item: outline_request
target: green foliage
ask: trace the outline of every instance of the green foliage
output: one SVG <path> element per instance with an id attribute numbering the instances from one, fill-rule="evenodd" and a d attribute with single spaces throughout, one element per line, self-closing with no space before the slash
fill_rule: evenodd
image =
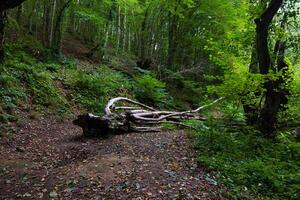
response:
<path id="1" fill-rule="evenodd" d="M 29 76 L 27 80 L 30 88 L 32 100 L 35 105 L 39 105 L 48 108 L 52 111 L 56 111 L 56 110 L 64 112 L 63 111 L 68 108 L 68 103 L 64 97 L 62 95 L 59 90 L 55 85 L 54 81 L 53 80 L 53 76 L 48 72 L 42 72 L 36 73 L 34 72 L 33 74 Z"/>
<path id="2" fill-rule="evenodd" d="M 166 87 L 165 83 L 162 82 L 155 78 L 150 74 L 146 74 L 144 75 L 138 76 L 134 78 L 136 82 L 134 90 L 135 95 L 137 100 L 150 105 L 155 106 L 162 106 L 167 103 L 167 96 Z"/>
<path id="3" fill-rule="evenodd" d="M 165 130 L 170 130 L 168 131 L 172 130 L 176 130 L 178 127 L 175 125 L 171 123 L 163 123 L 162 125 L 162 129 Z"/>
<path id="4" fill-rule="evenodd" d="M 182 75 L 178 73 L 167 70 L 166 73 L 167 78 L 165 78 L 166 84 L 167 82 L 167 87 L 169 91 L 172 96 L 173 97 L 172 102 L 173 109 L 177 109 L 186 110 L 190 108 L 190 107 L 194 107 L 199 106 L 199 102 L 203 101 L 206 97 L 205 90 L 198 81 L 196 81 L 191 78 L 186 78 Z"/>
<path id="5" fill-rule="evenodd" d="M 11 59 L 15 61 L 18 59 L 20 62 L 31 65 L 37 60 L 44 62 L 48 62 L 49 58 L 51 59 L 50 52 L 47 48 L 44 47 L 40 41 L 36 40 L 36 38 L 32 36 L 28 35 L 23 35 L 23 36 L 19 38 L 15 41 L 5 46 L 5 52 L 7 57 L 8 63 Z"/>
<path id="6" fill-rule="evenodd" d="M 193 133 L 195 142 L 195 146 L 200 153 L 198 159 L 200 164 L 206 166 L 210 169 L 217 170 L 216 175 L 219 181 L 227 186 L 229 190 L 224 194 L 227 198 L 234 199 L 299 199 L 300 179 L 299 169 L 300 157 L 300 144 L 291 140 L 286 137 L 281 137 L 277 143 L 264 138 L 257 132 L 250 128 L 244 128 L 240 130 L 233 128 L 227 123 L 226 125 L 221 121 L 214 120 L 203 123 L 194 123 L 198 130 Z M 288 133 L 282 133 L 283 136 Z"/>
<path id="7" fill-rule="evenodd" d="M 94 68 L 89 70 L 69 70 L 65 72 L 66 80 L 65 84 L 71 89 L 70 97 L 69 97 L 71 101 L 82 106 L 83 108 L 87 109 L 91 112 L 102 113 L 105 105 L 110 98 L 120 96 L 130 96 L 129 90 L 132 86 L 130 80 L 120 73 L 113 71 L 106 66 L 98 66 Z"/>
<path id="8" fill-rule="evenodd" d="M 287 106 L 287 109 L 282 111 L 279 116 L 280 118 L 281 123 L 286 126 L 292 125 L 295 124 L 299 124 L 300 120 L 300 100 L 299 102 L 300 96 L 300 72 L 299 67 L 295 67 L 297 68 L 292 71 L 296 71 L 295 72 L 292 77 L 293 81 L 291 81 L 289 85 L 287 87 L 289 90 L 291 94 L 291 95 L 289 98 L 289 102 Z"/>
<path id="9" fill-rule="evenodd" d="M 0 107 L 2 107 L 2 109 L 8 111 L 6 112 L 11 113 L 13 109 L 17 107 L 19 104 L 19 99 L 25 99 L 26 97 L 25 89 L 21 87 L 19 80 L 15 77 L 4 71 L 3 70 L 0 74 L 0 86 L 1 84 L 0 93 L 0 99 L 1 99 L 0 103 Z"/>

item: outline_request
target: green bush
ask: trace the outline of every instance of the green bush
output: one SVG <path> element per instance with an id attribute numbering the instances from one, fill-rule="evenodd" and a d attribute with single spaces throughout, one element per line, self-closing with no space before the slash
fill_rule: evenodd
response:
<path id="1" fill-rule="evenodd" d="M 95 69 L 82 71 L 74 70 L 66 70 L 66 83 L 71 89 L 70 100 L 80 105 L 84 108 L 89 110 L 90 112 L 102 113 L 105 105 L 110 98 L 120 96 L 130 96 L 130 92 L 132 83 L 125 76 L 120 73 L 111 70 L 105 66 L 101 66 Z"/>
<path id="2" fill-rule="evenodd" d="M 149 74 L 145 74 L 145 75 L 138 76 L 134 78 L 136 82 L 134 92 L 136 99 L 139 101 L 152 106 L 159 106 L 159 107 L 167 103 L 167 96 L 166 87 L 165 83 L 162 82 L 155 78 Z"/>
<path id="3" fill-rule="evenodd" d="M 0 91 L 0 107 L 1 107 L 9 113 L 11 113 L 12 110 L 18 106 L 20 102 L 18 101 L 23 100 L 25 100 L 27 96 L 26 93 L 25 89 L 21 86 L 19 79 L 12 74 L 5 70 L 1 72 L 0 73 L 0 86 L 1 84 Z"/>
<path id="4" fill-rule="evenodd" d="M 200 164 L 216 171 L 216 176 L 219 182 L 224 183 L 228 188 L 230 192 L 226 193 L 227 198 L 242 199 L 299 199 L 300 183 L 300 144 L 286 138 L 283 140 L 279 138 L 280 141 L 276 143 L 268 139 L 264 138 L 257 132 L 251 128 L 245 128 L 237 130 L 226 128 L 221 120 L 209 121 L 204 123 L 190 122 L 198 128 L 193 134 L 195 142 L 195 146 L 200 153 L 198 159 Z"/>
<path id="5" fill-rule="evenodd" d="M 40 105 L 50 109 L 54 111 L 61 110 L 66 110 L 68 106 L 68 103 L 64 97 L 60 93 L 59 89 L 55 86 L 52 75 L 48 72 L 42 72 L 38 73 L 34 73 L 28 77 L 28 79 L 29 87 L 32 93 L 32 99 L 34 104 L 36 105 Z"/>
<path id="6" fill-rule="evenodd" d="M 182 74 L 178 73 L 168 70 L 166 70 L 165 73 L 166 78 L 165 79 L 169 93 L 174 97 L 172 100 L 172 109 L 177 109 L 186 110 L 191 108 L 192 107 L 198 107 L 200 102 L 204 100 L 207 96 L 205 93 L 206 89 L 207 88 L 203 87 L 204 84 L 201 85 L 200 81 L 196 80 L 194 80 L 194 78 L 181 75 Z"/>

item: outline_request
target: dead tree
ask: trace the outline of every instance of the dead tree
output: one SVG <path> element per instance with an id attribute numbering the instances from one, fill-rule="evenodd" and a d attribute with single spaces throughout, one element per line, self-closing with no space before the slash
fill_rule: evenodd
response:
<path id="1" fill-rule="evenodd" d="M 218 102 L 224 98 L 220 98 L 209 104 L 200 107 L 194 110 L 185 111 L 181 112 L 171 111 L 160 111 L 151 107 L 133 100 L 123 97 L 118 97 L 110 100 L 107 104 L 104 111 L 105 115 L 101 117 L 90 114 L 79 115 L 77 119 L 73 121 L 73 124 L 80 126 L 83 130 L 83 135 L 89 137 L 96 136 L 100 136 L 105 137 L 111 134 L 116 134 L 132 132 L 158 132 L 162 130 L 161 124 L 166 123 L 173 124 L 179 126 L 185 126 L 191 128 L 193 128 L 181 122 L 188 119 L 195 119 L 203 122 L 206 118 L 198 114 L 201 110 L 214 104 Z M 117 103 L 122 103 L 130 106 L 116 106 Z"/>

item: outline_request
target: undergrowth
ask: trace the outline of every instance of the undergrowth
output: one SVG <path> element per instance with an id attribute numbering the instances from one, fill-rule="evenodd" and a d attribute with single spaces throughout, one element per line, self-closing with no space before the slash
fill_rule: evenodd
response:
<path id="1" fill-rule="evenodd" d="M 98 114 L 102 113 L 105 105 L 110 98 L 119 96 L 132 97 L 133 94 L 130 92 L 133 87 L 133 82 L 129 78 L 122 74 L 114 71 L 110 69 L 107 66 L 103 65 L 101 66 L 95 66 L 90 69 L 78 70 L 70 69 L 65 72 L 65 82 L 66 86 L 70 89 L 69 100 L 80 106 L 85 109 L 91 112 L 95 112 Z"/>
<path id="2" fill-rule="evenodd" d="M 230 125 L 228 122 L 224 123 L 224 119 L 213 119 L 204 123 L 194 122 L 188 122 L 198 129 L 192 133 L 195 142 L 195 146 L 199 153 L 198 160 L 199 164 L 206 167 L 214 173 L 220 185 L 224 185 L 228 188 L 224 193 L 224 197 L 232 199 L 300 199 L 300 143 L 293 140 L 290 132 L 284 132 L 280 133 L 277 142 L 272 141 L 263 137 L 260 133 L 251 128 L 244 126 Z"/>
<path id="3" fill-rule="evenodd" d="M 90 112 L 101 115 L 105 105 L 109 99 L 114 97 L 123 96 L 139 100 L 144 103 L 150 104 L 156 107 L 164 107 L 167 100 L 166 87 L 164 83 L 155 78 L 155 74 L 142 74 L 138 72 L 132 77 L 122 71 L 115 71 L 111 67 L 104 65 L 82 64 L 80 61 L 62 56 L 60 57 L 52 57 L 47 49 L 34 39 L 30 37 L 25 37 L 6 46 L 6 62 L 0 66 L 0 112 L 1 132 L 7 132 L 11 122 L 18 122 L 18 117 L 15 111 L 20 110 L 27 112 L 34 117 L 41 114 L 51 114 L 64 118 L 72 115 L 72 108 L 78 109 L 82 112 Z"/>

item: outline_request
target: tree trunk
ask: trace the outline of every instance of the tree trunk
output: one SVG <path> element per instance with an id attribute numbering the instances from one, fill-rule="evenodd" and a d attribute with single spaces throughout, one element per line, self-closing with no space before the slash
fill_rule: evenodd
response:
<path id="1" fill-rule="evenodd" d="M 37 5 L 37 0 L 35 0 L 32 10 L 29 16 L 29 33 L 33 34 L 32 25 L 33 27 L 33 19 L 35 16 L 36 9 Z M 37 23 L 36 21 L 35 23 Z"/>
<path id="2" fill-rule="evenodd" d="M 176 29 L 177 23 L 176 16 L 174 16 L 170 11 L 169 18 L 169 34 L 168 43 L 169 41 L 168 48 L 168 57 L 167 64 L 169 68 L 172 68 L 174 63 L 176 48 L 176 43 L 175 39 Z"/>
<path id="3" fill-rule="evenodd" d="M 118 14 L 117 18 L 118 16 L 117 25 L 117 41 L 116 48 L 118 52 L 120 47 L 121 33 L 121 8 L 122 7 L 118 6 Z"/>
<path id="4" fill-rule="evenodd" d="M 256 25 L 256 38 L 257 52 L 259 64 L 260 73 L 263 74 L 268 74 L 270 67 L 271 62 L 268 46 L 269 27 L 274 17 L 280 8 L 283 2 L 283 0 L 272 0 L 269 6 L 266 10 L 261 16 L 261 17 L 256 19 L 255 21 Z"/>
<path id="5" fill-rule="evenodd" d="M 50 17 L 51 7 L 50 3 L 47 2 L 49 1 L 44 0 L 44 7 L 43 24 L 43 42 L 46 47 L 49 47 L 50 45 L 49 37 L 50 27 Z"/>
<path id="6" fill-rule="evenodd" d="M 0 11 L 0 64 L 4 62 L 4 54 L 5 56 L 4 49 L 5 34 L 5 30 L 6 16 L 7 18 L 6 14 L 6 11 Z"/>
<path id="7" fill-rule="evenodd" d="M 62 30 L 62 26 L 65 10 L 69 7 L 72 0 L 69 0 L 65 3 L 64 3 L 60 10 L 59 9 L 58 15 L 56 19 L 56 21 L 53 33 L 53 39 L 51 47 L 54 54 L 59 55 L 60 53 L 61 48 Z"/>
<path id="8" fill-rule="evenodd" d="M 143 64 L 145 62 L 146 58 L 146 28 L 148 16 L 148 8 L 147 8 L 144 15 L 143 21 L 141 25 L 141 29 L 140 44 L 140 60 Z"/>
<path id="9" fill-rule="evenodd" d="M 284 0 L 272 0 L 269 6 L 261 16 L 255 20 L 256 24 L 256 37 L 257 35 L 256 41 L 258 57 L 259 67 L 260 73 L 264 75 L 268 74 L 271 67 L 271 59 L 268 46 L 269 27 L 274 17 L 280 8 Z M 263 108 L 260 114 L 260 118 L 258 124 L 260 130 L 267 136 L 273 138 L 275 137 L 275 130 L 276 130 L 275 126 L 277 122 L 277 115 L 279 111 L 280 106 L 282 102 L 282 92 L 278 91 L 279 87 L 278 87 L 280 83 L 276 81 L 270 80 L 266 80 L 264 86 L 266 90 L 265 99 L 265 103 Z"/>
<path id="10" fill-rule="evenodd" d="M 53 0 L 51 11 L 52 12 L 51 15 L 51 23 L 50 27 L 49 42 L 49 46 L 52 46 L 53 39 L 54 29 L 54 24 L 56 9 L 56 0 Z"/>
<path id="11" fill-rule="evenodd" d="M 262 121 L 261 122 L 261 130 L 267 130 L 271 133 L 270 137 L 275 137 L 275 126 L 277 122 L 277 115 L 280 110 L 286 109 L 285 106 L 288 102 L 288 95 L 290 94 L 289 90 L 285 87 L 286 83 L 291 79 L 287 74 L 288 66 L 284 59 L 285 56 L 286 42 L 278 40 L 275 45 L 275 54 L 277 57 L 277 63 L 273 65 L 278 67 L 272 67 L 273 72 L 278 72 L 282 71 L 282 75 L 275 80 L 269 80 L 266 84 L 267 93 L 266 94 L 265 104 L 261 114 Z M 282 28 L 284 28 L 287 21 L 286 15 L 285 15 L 281 25 Z"/>
<path id="12" fill-rule="evenodd" d="M 6 10 L 17 7 L 18 6 L 22 4 L 25 0 L 2 0 L 0 4 L 0 63 L 2 63 L 4 62 L 4 58 L 5 54 L 4 52 L 5 34 L 5 25 L 7 16 L 6 14 Z"/>
<path id="13" fill-rule="evenodd" d="M 124 53 L 126 51 L 126 47 L 127 35 L 127 16 L 126 9 L 124 10 L 123 25 L 123 43 L 122 48 Z"/>

